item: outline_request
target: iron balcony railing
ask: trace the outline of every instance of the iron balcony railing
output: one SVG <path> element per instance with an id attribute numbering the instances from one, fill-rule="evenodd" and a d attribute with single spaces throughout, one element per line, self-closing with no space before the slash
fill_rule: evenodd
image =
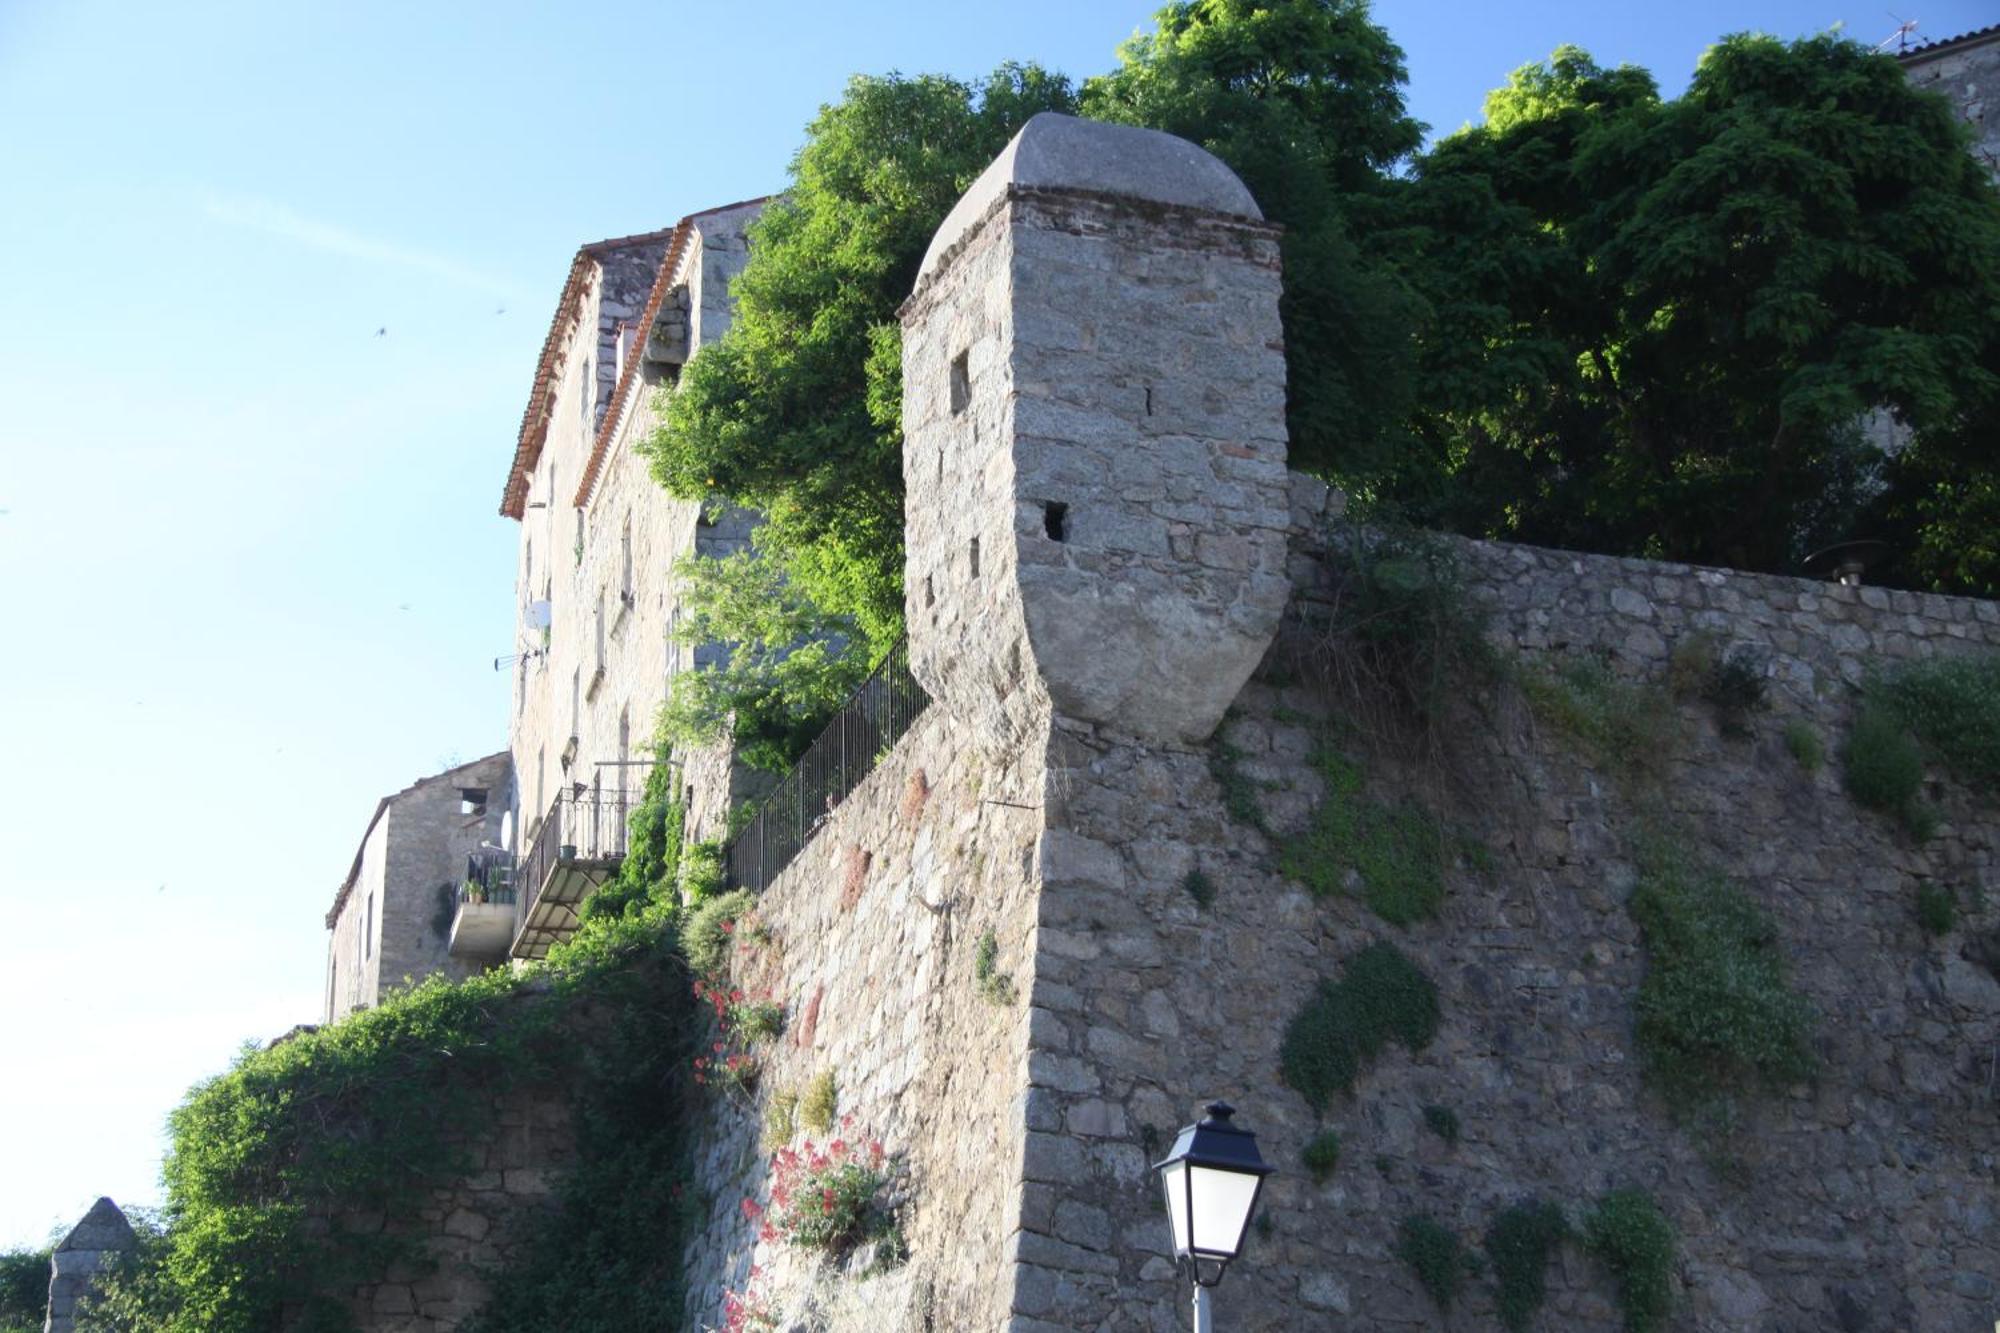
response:
<path id="1" fill-rule="evenodd" d="M 897 641 L 791 771 L 765 799 L 754 818 L 723 854 L 728 885 L 761 892 L 806 846 L 834 809 L 880 761 L 932 701 L 909 671 L 906 639 Z"/>
<path id="2" fill-rule="evenodd" d="M 529 897 L 530 912 L 557 865 L 570 862 L 617 862 L 624 856 L 627 844 L 629 814 L 636 801 L 630 792 L 587 789 L 560 792 L 543 818 L 516 873 L 515 882 Z"/>
<path id="3" fill-rule="evenodd" d="M 512 854 L 500 848 L 482 847 L 467 856 L 465 873 L 459 891 L 458 901 L 510 905 L 516 901 L 515 862 Z"/>

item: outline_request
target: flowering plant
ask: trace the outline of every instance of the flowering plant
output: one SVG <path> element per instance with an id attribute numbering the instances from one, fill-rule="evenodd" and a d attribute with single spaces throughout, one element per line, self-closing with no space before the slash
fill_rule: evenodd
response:
<path id="1" fill-rule="evenodd" d="M 727 1093 L 746 1093 L 755 1083 L 761 1069 L 755 1055 L 740 1051 L 732 1052 L 724 1042 L 714 1042 L 709 1055 L 695 1058 L 693 1062 L 694 1080 L 699 1085 L 716 1087 Z"/>
<path id="2" fill-rule="evenodd" d="M 780 1323 L 778 1316 L 769 1306 L 767 1297 L 757 1289 L 762 1270 L 753 1265 L 743 1292 L 725 1291 L 723 1298 L 724 1323 L 718 1333 L 775 1333 Z"/>
<path id="3" fill-rule="evenodd" d="M 762 1219 L 760 1240 L 779 1240 L 801 1248 L 838 1253 L 884 1228 L 887 1222 L 879 1197 L 892 1178 L 879 1140 L 860 1147 L 838 1136 L 821 1148 L 808 1139 L 797 1149 L 783 1148 L 773 1156 L 774 1177 L 768 1210 L 746 1197 L 742 1206 L 746 1219 Z"/>
<path id="4" fill-rule="evenodd" d="M 709 1004 L 726 1038 L 737 1044 L 746 1045 L 751 1042 L 775 1038 L 783 1031 L 785 1012 L 768 990 L 753 994 L 697 979 L 693 984 L 693 992 L 696 998 Z"/>

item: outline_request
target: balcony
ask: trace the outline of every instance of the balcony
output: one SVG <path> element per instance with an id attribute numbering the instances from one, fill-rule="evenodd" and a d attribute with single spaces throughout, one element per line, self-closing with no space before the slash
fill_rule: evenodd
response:
<path id="1" fill-rule="evenodd" d="M 509 952 L 515 959 L 545 958 L 551 946 L 573 933 L 580 923 L 579 907 L 588 895 L 617 874 L 626 849 L 629 813 L 636 800 L 630 793 L 573 788 L 559 795 L 537 828 L 515 873 L 516 891 L 527 896 Z"/>
<path id="2" fill-rule="evenodd" d="M 472 961 L 492 963 L 506 958 L 513 935 L 516 897 L 514 884 L 515 864 L 511 854 L 496 848 L 483 848 L 467 857 L 465 873 L 458 890 L 448 947 L 451 956 Z"/>

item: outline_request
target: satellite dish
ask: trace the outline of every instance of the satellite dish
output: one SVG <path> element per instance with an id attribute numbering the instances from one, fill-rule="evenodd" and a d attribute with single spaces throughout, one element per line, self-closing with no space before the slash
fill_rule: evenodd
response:
<path id="1" fill-rule="evenodd" d="M 525 622 L 530 629 L 547 629 L 552 622 L 551 602 L 545 599 L 528 602 L 525 614 Z"/>
<path id="2" fill-rule="evenodd" d="M 510 810 L 503 814 L 499 838 L 499 845 L 504 850 L 511 851 L 513 847 L 513 827 L 514 819 L 513 812 Z"/>

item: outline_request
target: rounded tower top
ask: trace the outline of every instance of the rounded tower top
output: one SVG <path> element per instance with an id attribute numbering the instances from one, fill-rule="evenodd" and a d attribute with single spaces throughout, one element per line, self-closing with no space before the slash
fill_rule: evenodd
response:
<path id="1" fill-rule="evenodd" d="M 964 194 L 940 226 L 926 252 L 918 276 L 919 287 L 954 246 L 1010 187 L 1081 190 L 1260 220 L 1263 216 L 1247 187 L 1223 161 L 1189 141 L 1159 131 L 1083 119 L 1045 111 L 1032 117 Z"/>

